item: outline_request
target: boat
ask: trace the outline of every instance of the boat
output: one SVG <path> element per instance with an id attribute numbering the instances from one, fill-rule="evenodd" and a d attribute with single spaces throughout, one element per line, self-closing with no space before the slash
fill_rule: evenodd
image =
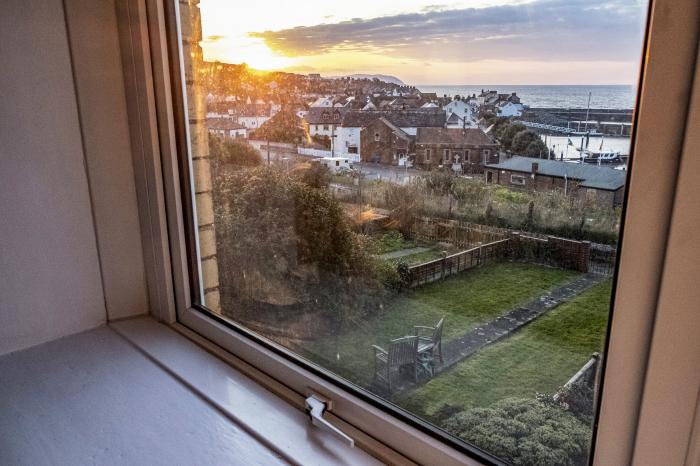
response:
<path id="1" fill-rule="evenodd" d="M 597 164 L 621 164 L 625 162 L 627 157 L 626 155 L 622 155 L 619 151 L 601 150 L 603 149 L 596 150 L 587 148 L 582 150 L 578 149 L 581 154 L 582 162 Z"/>

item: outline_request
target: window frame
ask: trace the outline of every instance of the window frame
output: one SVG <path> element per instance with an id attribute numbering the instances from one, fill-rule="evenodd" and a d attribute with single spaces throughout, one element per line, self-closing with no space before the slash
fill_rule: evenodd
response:
<path id="1" fill-rule="evenodd" d="M 526 175 L 522 175 L 516 174 L 511 173 L 510 178 L 510 184 L 512 185 L 521 186 L 525 186 L 526 184 Z"/>
<path id="2" fill-rule="evenodd" d="M 452 464 L 488 464 L 491 456 L 468 444 L 462 451 L 441 441 L 442 433 L 409 415 L 388 416 L 380 407 L 385 402 L 369 394 L 352 394 L 330 381 L 327 373 L 289 361 L 283 350 L 241 328 L 222 323 L 216 316 L 204 315 L 191 305 L 193 291 L 188 284 L 198 280 L 199 266 L 186 247 L 197 249 L 195 225 L 185 217 L 195 212 L 192 200 L 181 188 L 191 186 L 189 162 L 176 154 L 189 152 L 189 135 L 184 122 L 184 87 L 180 77 L 181 68 L 170 57 L 180 58 L 179 39 L 167 41 L 179 27 L 176 0 L 128 0 L 118 7 L 122 48 L 130 60 L 123 60 L 135 160 L 143 162 L 136 172 L 140 206 L 148 220 L 143 232 L 145 247 L 154 254 L 146 258 L 152 314 L 176 328 L 183 325 L 230 352 L 241 361 L 238 368 L 300 408 L 310 389 L 334 400 L 334 407 L 328 416 L 357 436 L 359 445 L 381 458 L 397 458 L 397 452 L 413 461 Z M 607 344 L 597 430 L 591 460 L 593 464 L 627 464 L 632 456 L 642 391 L 664 253 L 679 156 L 687 110 L 689 86 L 685 84 L 694 67 L 698 25 L 692 22 L 699 5 L 689 0 L 651 0 L 649 8 L 637 109 L 632 140 L 635 156 L 628 172 L 628 198 L 623 209 L 620 252 Z M 682 104 L 675 115 L 654 116 L 653 106 L 665 103 L 671 94 Z M 642 241 L 651 253 L 636 258 L 633 251 Z M 672 154 L 668 158 L 654 157 L 661 149 Z M 673 30 L 662 25 L 672 16 Z M 262 375 L 250 366 L 266 371 Z M 658 189 L 649 189 L 648 180 Z M 638 287 L 647 291 L 639 294 Z"/>

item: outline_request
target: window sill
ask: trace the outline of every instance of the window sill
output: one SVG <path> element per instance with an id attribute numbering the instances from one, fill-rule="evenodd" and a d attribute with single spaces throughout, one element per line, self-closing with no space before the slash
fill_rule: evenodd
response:
<path id="1" fill-rule="evenodd" d="M 113 329 L 139 349 L 151 360 L 274 452 L 288 461 L 297 464 L 337 464 L 370 465 L 381 463 L 362 450 L 348 447 L 334 437 L 312 425 L 304 413 L 242 374 L 225 362 L 173 330 L 148 318 L 137 318 L 109 324 Z"/>

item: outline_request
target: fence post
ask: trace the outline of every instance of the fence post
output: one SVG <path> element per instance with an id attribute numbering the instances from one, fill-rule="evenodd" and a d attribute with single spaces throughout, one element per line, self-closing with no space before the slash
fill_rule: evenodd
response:
<path id="1" fill-rule="evenodd" d="M 582 272 L 589 272 L 590 254 L 591 241 L 581 241 L 579 251 L 579 270 Z"/>

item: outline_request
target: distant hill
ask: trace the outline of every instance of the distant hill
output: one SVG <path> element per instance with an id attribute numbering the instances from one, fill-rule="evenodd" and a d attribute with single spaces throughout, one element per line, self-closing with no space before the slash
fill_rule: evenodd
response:
<path id="1" fill-rule="evenodd" d="M 394 76 L 378 74 L 350 74 L 352 75 L 338 76 L 334 76 L 330 78 L 347 77 L 357 79 L 372 79 L 376 78 L 387 83 L 391 83 L 402 86 L 406 84 L 398 78 Z"/>

